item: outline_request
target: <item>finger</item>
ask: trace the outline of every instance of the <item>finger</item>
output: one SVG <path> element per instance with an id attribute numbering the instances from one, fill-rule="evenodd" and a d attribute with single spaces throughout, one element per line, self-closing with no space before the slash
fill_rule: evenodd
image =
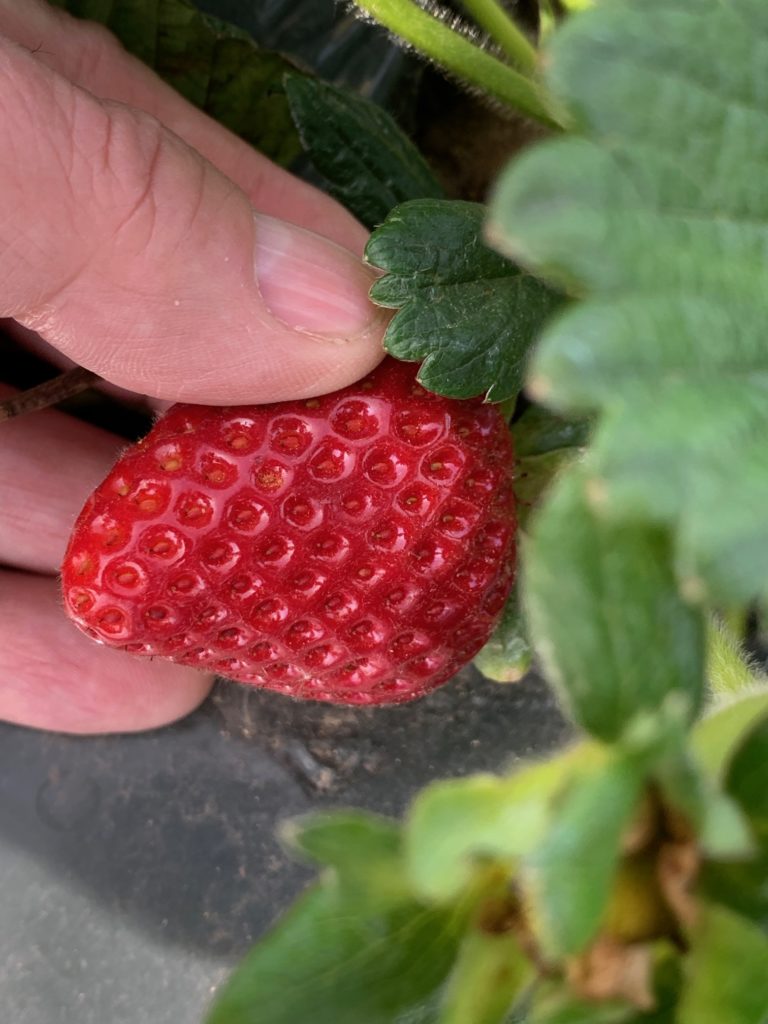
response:
<path id="1" fill-rule="evenodd" d="M 351 253 L 307 231 L 255 214 L 244 193 L 151 117 L 118 105 L 103 104 L 38 63 L 29 53 L 0 39 L 0 315 L 13 317 L 42 335 L 72 359 L 123 388 L 161 398 L 216 404 L 272 401 L 327 392 L 361 377 L 382 358 L 383 319 L 366 297 L 372 276 Z"/>
<path id="2" fill-rule="evenodd" d="M 361 255 L 368 233 L 348 212 L 328 196 L 281 169 L 185 100 L 142 63 L 128 54 L 111 34 L 98 25 L 77 20 L 39 0 L 0 0 L 0 33 L 34 52 L 35 58 L 74 83 L 103 99 L 116 100 L 153 115 L 210 161 L 247 193 L 256 208 L 263 212 L 313 230 Z"/>
<path id="3" fill-rule="evenodd" d="M 86 498 L 107 473 L 125 442 L 107 432 L 55 411 L 44 411 L 0 423 L 0 563 L 42 573 L 58 572 L 72 526 Z M 0 398 L 8 396 L 12 390 L 0 385 Z"/>
<path id="4" fill-rule="evenodd" d="M 69 623 L 61 610 L 58 583 L 53 579 L 0 569 L 0 719 L 37 728 L 76 733 L 130 732 L 154 728 L 184 716 L 203 700 L 211 686 L 212 677 L 168 662 L 134 657 L 93 643 Z"/>

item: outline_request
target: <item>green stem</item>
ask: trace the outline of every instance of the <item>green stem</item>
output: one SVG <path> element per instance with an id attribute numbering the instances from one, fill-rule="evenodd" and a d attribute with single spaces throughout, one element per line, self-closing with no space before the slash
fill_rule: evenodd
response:
<path id="1" fill-rule="evenodd" d="M 707 674 L 711 697 L 715 699 L 732 697 L 751 692 L 766 687 L 766 678 L 751 662 L 738 637 L 723 620 L 713 616 L 708 627 Z"/>
<path id="2" fill-rule="evenodd" d="M 538 60 L 537 50 L 497 0 L 462 0 L 463 5 L 479 26 L 485 30 L 519 70 L 528 75 L 534 74 L 537 68 Z"/>
<path id="3" fill-rule="evenodd" d="M 538 85 L 522 74 L 477 47 L 465 37 L 455 31 L 420 7 L 414 0 L 355 0 L 357 6 L 375 18 L 378 22 L 448 71 L 512 108 L 551 127 L 560 126 L 546 94 Z"/>
<path id="4" fill-rule="evenodd" d="M 558 23 L 558 10 L 553 0 L 541 0 L 539 7 L 539 19 L 540 23 L 539 34 L 540 45 L 548 40 Z"/>

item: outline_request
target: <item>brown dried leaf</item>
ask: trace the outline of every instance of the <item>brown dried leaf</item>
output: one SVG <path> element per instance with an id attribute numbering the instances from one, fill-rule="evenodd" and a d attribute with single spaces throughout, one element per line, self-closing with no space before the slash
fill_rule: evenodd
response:
<path id="1" fill-rule="evenodd" d="M 658 877 L 660 886 L 668 905 L 684 929 L 688 929 L 695 923 L 697 906 L 693 888 L 700 869 L 701 856 L 694 841 L 687 842 L 662 844 L 658 854 Z"/>
<path id="2" fill-rule="evenodd" d="M 582 954 L 570 960 L 567 965 L 567 978 L 574 992 L 578 997 L 588 1001 L 602 1002 L 622 998 L 641 1010 L 652 1010 L 655 1004 L 652 981 L 652 951 L 650 945 L 644 944 L 625 945 L 602 936 Z"/>

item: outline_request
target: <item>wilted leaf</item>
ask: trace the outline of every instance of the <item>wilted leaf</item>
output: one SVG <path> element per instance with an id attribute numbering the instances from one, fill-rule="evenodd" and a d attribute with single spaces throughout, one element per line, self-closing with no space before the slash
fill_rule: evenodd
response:
<path id="1" fill-rule="evenodd" d="M 647 1011 L 639 1010 L 625 1001 L 615 1000 L 596 1002 L 578 998 L 564 982 L 544 982 L 537 988 L 530 1014 L 526 1019 L 526 1024 L 672 1024 L 675 1020 L 675 1007 L 680 984 L 679 956 L 664 943 L 658 943 L 652 948 L 655 963 L 654 984 L 655 1006 Z"/>
<path id="2" fill-rule="evenodd" d="M 567 975 L 571 988 L 583 999 L 595 1003 L 618 1001 L 642 1010 L 650 1010 L 654 1006 L 653 983 L 653 952 L 651 944 L 619 942 L 605 936 L 601 936 L 580 955 L 569 961 Z"/>

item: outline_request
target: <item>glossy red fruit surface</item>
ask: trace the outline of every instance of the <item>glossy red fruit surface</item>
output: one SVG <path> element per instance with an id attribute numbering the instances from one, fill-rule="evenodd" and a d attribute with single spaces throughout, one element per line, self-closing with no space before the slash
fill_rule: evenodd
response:
<path id="1" fill-rule="evenodd" d="M 349 704 L 393 704 L 419 697 L 448 679 L 485 644 L 500 614 L 515 569 L 515 523 L 509 431 L 497 408 L 477 400 L 457 401 L 436 396 L 415 383 L 415 366 L 387 359 L 370 376 L 344 390 L 318 398 L 261 406 L 217 408 L 174 405 L 141 442 L 126 452 L 86 504 L 75 525 L 62 569 L 64 602 L 69 615 L 92 639 L 142 655 L 157 655 L 298 697 Z"/>

